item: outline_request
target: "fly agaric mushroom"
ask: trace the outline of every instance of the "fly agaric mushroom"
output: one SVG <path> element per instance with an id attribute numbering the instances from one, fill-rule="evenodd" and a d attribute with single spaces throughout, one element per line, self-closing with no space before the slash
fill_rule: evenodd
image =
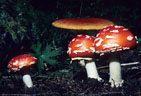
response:
<path id="1" fill-rule="evenodd" d="M 58 28 L 70 29 L 75 30 L 99 30 L 107 26 L 114 25 L 113 22 L 110 21 L 105 19 L 97 18 L 70 18 L 68 19 L 63 19 L 57 20 L 52 23 L 52 25 Z"/>
<path id="2" fill-rule="evenodd" d="M 66 29 L 75 30 L 79 31 L 77 33 L 89 34 L 86 32 L 97 30 L 99 30 L 107 26 L 114 25 L 114 23 L 108 20 L 99 18 L 93 18 L 89 17 L 91 18 L 88 17 L 84 18 L 86 17 L 82 18 L 83 17 L 79 18 L 74 18 L 62 19 L 54 21 L 52 24 L 54 27 Z M 84 51 L 85 49 L 85 52 L 81 52 L 81 50 L 80 50 L 79 54 L 82 53 L 80 54 L 84 53 L 86 54 L 83 54 L 81 57 L 77 56 L 78 54 L 74 57 L 78 57 L 76 58 L 71 57 L 74 55 L 70 55 L 72 52 L 70 51 L 70 47 L 68 51 L 69 54 L 72 59 L 72 60 L 76 59 L 80 59 L 80 63 L 83 64 L 84 64 L 84 59 L 88 61 L 88 60 L 90 61 L 92 62 L 90 62 L 86 64 L 86 69 L 87 71 L 88 77 L 93 78 L 99 79 L 97 80 L 100 81 L 101 79 L 98 74 L 95 63 L 92 58 L 89 57 L 90 54 L 92 54 L 91 52 L 87 52 L 85 48 L 84 46 L 84 49 L 82 51 Z M 89 54 L 87 59 L 86 57 L 84 56 L 88 54 L 85 53 L 90 53 Z M 90 68 L 92 68 L 92 71 L 90 71 L 88 70 L 87 69 L 89 69 Z M 95 32 L 89 32 L 92 34 Z M 91 48 L 93 49 L 92 46 Z M 84 45 L 85 47 L 85 44 Z M 94 51 L 93 53 L 94 54 Z M 92 66 L 94 67 L 91 67 Z M 88 68 L 87 67 L 90 67 Z"/>
<path id="3" fill-rule="evenodd" d="M 83 62 L 84 63 L 83 61 L 86 60 L 84 61 L 88 61 L 85 65 L 85 66 L 87 73 L 88 78 L 93 78 L 98 80 L 99 82 L 101 79 L 98 74 L 95 63 L 93 59 L 93 56 L 95 51 L 94 46 L 94 42 L 95 38 L 93 36 L 85 35 L 79 35 L 75 37 L 70 43 L 68 48 L 68 52 L 69 56 L 71 59 L 72 60 L 79 60 Z"/>
<path id="4" fill-rule="evenodd" d="M 97 35 L 95 39 L 95 45 L 94 43 L 95 48 L 95 52 L 101 55 L 108 54 L 109 61 L 109 65 L 110 77 L 109 82 L 111 83 L 111 87 L 118 87 L 122 86 L 123 81 L 122 79 L 121 72 L 121 68 L 119 60 L 119 54 L 120 56 L 119 52 L 124 50 L 128 50 L 135 47 L 137 44 L 137 38 L 127 29 L 122 26 L 119 26 L 115 25 L 113 26 L 109 26 L 101 30 Z"/>
<path id="5" fill-rule="evenodd" d="M 22 70 L 20 69 L 31 67 L 31 65 L 36 64 L 37 63 L 37 59 L 34 57 L 30 55 L 26 54 L 22 55 L 20 55 L 16 57 L 15 57 L 12 59 L 10 61 L 8 65 L 9 70 L 15 72 Z M 25 74 L 23 77 L 23 81 L 28 88 L 31 88 L 33 85 L 31 78 L 29 74 Z"/>

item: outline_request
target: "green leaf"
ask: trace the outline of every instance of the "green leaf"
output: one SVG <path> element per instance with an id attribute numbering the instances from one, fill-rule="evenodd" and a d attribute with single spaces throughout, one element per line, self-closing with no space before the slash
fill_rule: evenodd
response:
<path id="1" fill-rule="evenodd" d="M 44 63 L 42 58 L 40 56 L 38 59 L 38 70 L 40 74 L 43 69 L 44 71 Z"/>
<path id="2" fill-rule="evenodd" d="M 42 54 L 41 53 L 41 48 L 42 46 L 40 42 L 37 42 L 37 44 L 33 44 L 31 45 L 31 49 L 38 55 Z"/>
<path id="3" fill-rule="evenodd" d="M 52 46 L 47 44 L 43 52 L 44 55 L 47 55 L 51 50 L 51 48 Z"/>
<path id="4" fill-rule="evenodd" d="M 51 45 L 47 45 L 45 48 L 44 52 L 43 50 L 43 55 L 48 56 L 46 57 L 51 57 L 56 56 L 60 54 L 60 51 L 58 50 L 51 50 Z"/>
<path id="5" fill-rule="evenodd" d="M 58 62 L 56 59 L 56 58 L 60 53 L 60 51 L 56 50 L 52 50 L 52 46 L 47 44 L 44 49 L 43 47 L 42 49 L 42 45 L 39 41 L 37 44 L 32 44 L 31 49 L 36 53 L 29 53 L 34 56 L 38 59 L 38 69 L 40 74 L 43 69 L 44 71 L 44 66 L 45 68 L 44 63 L 46 63 L 52 66 L 55 66 Z"/>
<path id="6" fill-rule="evenodd" d="M 57 60 L 52 59 L 48 58 L 47 58 L 43 60 L 47 62 L 45 63 L 52 65 L 53 66 L 57 64 L 58 63 Z"/>
<path id="7" fill-rule="evenodd" d="M 58 63 L 57 60 L 53 59 L 53 57 L 55 57 L 59 55 L 60 53 L 60 51 L 56 50 L 51 50 L 52 46 L 47 44 L 43 52 L 42 53 L 42 59 L 43 57 L 44 61 L 47 61 L 45 62 L 51 65 L 56 65 Z"/>

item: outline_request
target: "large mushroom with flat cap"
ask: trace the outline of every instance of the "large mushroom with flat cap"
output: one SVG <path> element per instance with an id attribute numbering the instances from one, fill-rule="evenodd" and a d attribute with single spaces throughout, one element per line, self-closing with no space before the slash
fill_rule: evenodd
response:
<path id="1" fill-rule="evenodd" d="M 79 35 L 77 36 L 73 39 L 72 40 L 69 45 L 68 50 L 69 58 L 70 56 L 71 60 L 79 60 L 84 63 L 80 63 L 85 65 L 83 66 L 85 66 L 88 78 L 90 78 L 95 79 L 99 81 L 102 80 L 99 76 L 98 71 L 97 73 L 96 65 L 93 59 L 93 58 L 95 51 L 94 46 L 94 42 L 95 38 L 93 36 L 85 35 Z"/>
<path id="2" fill-rule="evenodd" d="M 123 27 L 124 26 L 119 26 L 115 25 L 113 26 L 109 26 L 105 28 L 102 29 L 97 35 L 95 39 L 95 45 L 94 43 L 95 51 L 95 52 L 101 55 L 106 55 L 105 58 L 106 56 L 109 60 L 109 65 L 110 77 L 109 82 L 111 83 L 111 87 L 118 87 L 122 86 L 123 82 L 121 72 L 120 57 L 119 59 L 120 53 L 121 52 L 125 51 L 123 50 L 128 50 L 135 47 L 137 44 L 137 39 L 128 29 Z"/>
<path id="3" fill-rule="evenodd" d="M 54 27 L 66 29 L 79 30 L 98 30 L 102 29 L 107 26 L 114 25 L 114 23 L 108 20 L 99 18 L 90 18 L 86 17 L 88 18 L 74 18 L 62 19 L 54 21 L 52 24 Z"/>
<path id="4" fill-rule="evenodd" d="M 17 56 L 10 60 L 9 64 L 8 65 L 9 70 L 14 72 L 18 72 L 22 70 L 23 69 L 27 70 L 28 68 L 37 63 L 37 59 L 34 57 L 30 55 L 26 54 L 22 55 Z M 33 85 L 31 77 L 29 74 L 24 74 L 23 77 L 23 81 L 28 88 L 34 87 L 33 86 Z"/>

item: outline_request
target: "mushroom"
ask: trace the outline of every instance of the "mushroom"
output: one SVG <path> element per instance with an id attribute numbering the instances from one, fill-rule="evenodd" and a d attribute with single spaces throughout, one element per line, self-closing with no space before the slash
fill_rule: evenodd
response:
<path id="1" fill-rule="evenodd" d="M 120 58 L 119 58 L 121 50 L 123 52 L 124 50 L 128 50 L 135 47 L 137 44 L 137 38 L 127 29 L 122 26 L 112 25 L 114 26 L 109 26 L 105 28 L 104 28 L 101 30 L 100 31 L 97 35 L 95 39 L 95 45 L 94 43 L 95 51 L 95 52 L 101 55 L 107 54 L 109 56 L 105 56 L 108 57 L 109 61 L 109 67 L 110 75 L 109 82 L 111 83 L 111 87 L 121 87 L 123 83 L 122 77 L 121 75 L 121 71 Z"/>
<path id="2" fill-rule="evenodd" d="M 96 68 L 96 65 L 93 59 L 93 56 L 95 51 L 94 46 L 94 42 L 95 38 L 93 36 L 85 35 L 79 35 L 77 36 L 73 39 L 72 40 L 69 45 L 68 50 L 69 58 L 70 56 L 71 60 L 80 60 L 81 64 L 85 64 L 83 65 L 85 66 L 88 78 L 93 78 L 98 80 L 99 81 L 103 80 L 100 78 Z"/>
<path id="3" fill-rule="evenodd" d="M 91 18 L 89 17 L 85 18 L 87 17 L 83 18 L 82 17 L 80 18 L 73 18 L 63 19 L 57 20 L 52 23 L 52 25 L 58 28 L 70 29 L 75 30 L 99 30 L 107 26 L 114 25 L 113 22 L 110 21 L 105 19 L 97 18 Z"/>
<path id="4" fill-rule="evenodd" d="M 26 68 L 31 67 L 31 65 L 33 65 L 37 63 L 37 59 L 34 57 L 30 55 L 26 54 L 22 55 L 17 56 L 10 60 L 9 64 L 8 65 L 9 70 L 15 72 L 17 72 L 25 68 L 26 71 Z M 28 74 L 24 74 L 23 77 L 23 81 L 25 85 L 29 88 L 33 87 L 33 82 L 32 84 L 31 76 Z"/>

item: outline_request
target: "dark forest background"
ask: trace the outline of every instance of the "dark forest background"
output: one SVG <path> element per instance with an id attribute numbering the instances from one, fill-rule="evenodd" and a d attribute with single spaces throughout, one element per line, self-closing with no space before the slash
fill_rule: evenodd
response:
<path id="1" fill-rule="evenodd" d="M 52 74 L 62 75 L 73 75 L 69 70 L 73 70 L 77 71 L 81 69 L 76 65 L 71 66 L 67 51 L 68 45 L 70 41 L 74 36 L 74 31 L 70 30 L 59 29 L 52 26 L 52 22 L 59 19 L 69 18 L 84 17 L 91 17 L 102 18 L 110 20 L 114 22 L 115 24 L 123 26 L 129 29 L 132 33 L 138 37 L 138 45 L 136 49 L 132 50 L 132 52 L 141 52 L 141 28 L 140 30 L 141 24 L 141 0 L 0 0 L 0 78 L 3 76 L 7 76 L 12 75 L 8 71 L 7 67 L 8 63 L 12 58 L 21 54 L 31 54 L 38 58 L 38 65 L 31 69 L 33 76 L 46 76 L 44 77 L 52 76 Z M 140 61 L 140 57 L 136 59 L 131 59 L 127 62 L 134 61 Z M 47 67 L 43 65 L 47 63 Z"/>

